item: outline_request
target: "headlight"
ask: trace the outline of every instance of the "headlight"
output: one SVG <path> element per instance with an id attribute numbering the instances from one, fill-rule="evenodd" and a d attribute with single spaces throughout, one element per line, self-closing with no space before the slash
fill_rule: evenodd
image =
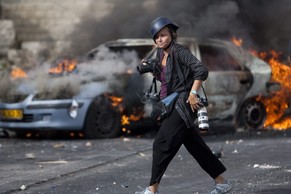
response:
<path id="1" fill-rule="evenodd" d="M 69 114 L 72 118 L 76 118 L 77 117 L 77 113 L 79 105 L 78 104 L 76 100 L 74 98 L 72 101 L 71 107 L 70 105 L 68 112 Z"/>

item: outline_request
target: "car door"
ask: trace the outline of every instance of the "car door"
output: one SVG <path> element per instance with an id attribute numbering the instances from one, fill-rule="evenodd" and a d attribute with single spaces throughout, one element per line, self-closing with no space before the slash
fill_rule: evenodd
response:
<path id="1" fill-rule="evenodd" d="M 225 45 L 209 44 L 205 44 L 199 43 L 199 51 L 201 59 L 200 59 L 207 67 L 209 71 L 209 75 L 207 80 L 203 84 L 205 89 L 208 96 L 209 103 L 208 110 L 209 118 L 210 120 L 221 119 L 232 119 L 234 116 L 239 103 L 244 99 L 244 97 L 251 86 L 252 78 L 252 74 L 241 64 L 239 62 L 231 51 Z"/>

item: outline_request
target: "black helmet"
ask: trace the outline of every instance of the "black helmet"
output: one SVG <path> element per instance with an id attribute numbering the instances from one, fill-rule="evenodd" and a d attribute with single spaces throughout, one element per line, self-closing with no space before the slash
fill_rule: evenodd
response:
<path id="1" fill-rule="evenodd" d="M 159 17 L 152 21 L 152 22 L 150 26 L 150 33 L 153 39 L 154 39 L 157 33 L 163 28 L 168 25 L 171 25 L 172 28 L 175 32 L 179 27 L 179 26 L 168 19 L 169 18 L 163 17 Z"/>

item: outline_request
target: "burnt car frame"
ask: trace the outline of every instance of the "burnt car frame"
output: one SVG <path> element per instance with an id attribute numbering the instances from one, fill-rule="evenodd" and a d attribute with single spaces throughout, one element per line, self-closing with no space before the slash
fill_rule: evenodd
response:
<path id="1" fill-rule="evenodd" d="M 200 40 L 193 38 L 179 38 L 179 42 L 189 48 L 195 56 L 203 62 L 209 70 L 209 77 L 203 84 L 209 100 L 208 113 L 210 123 L 236 126 L 240 126 L 249 129 L 256 129 L 262 126 L 266 117 L 266 113 L 264 105 L 256 99 L 259 96 L 269 95 L 276 83 L 270 83 L 271 73 L 271 69 L 268 64 L 239 47 L 228 41 L 214 39 Z M 4 128 L 14 130 L 19 133 L 28 130 L 64 130 L 83 131 L 86 138 L 108 138 L 118 136 L 121 132 L 121 118 L 122 114 L 117 107 L 112 106 L 112 100 L 103 93 L 99 93 L 87 98 L 75 96 L 68 99 L 59 99 L 39 100 L 36 98 L 37 94 L 29 94 L 23 101 L 10 103 L 0 102 L 0 128 Z M 120 49 L 131 50 L 137 52 L 139 60 L 143 58 L 147 59 L 155 57 L 156 49 L 151 39 L 117 39 L 119 40 L 109 41 L 87 53 L 86 60 L 91 60 L 98 54 L 101 47 L 106 47 L 115 52 L 119 52 Z M 142 80 L 139 87 L 133 89 L 134 93 L 137 88 L 144 90 L 148 88 L 152 78 L 152 74 L 148 73 L 140 76 Z M 95 88 L 101 87 L 99 81 L 95 82 L 91 81 Z M 149 115 L 145 112 L 151 112 L 144 110 L 146 119 Z M 126 113 L 128 104 L 124 104 L 125 110 Z"/>

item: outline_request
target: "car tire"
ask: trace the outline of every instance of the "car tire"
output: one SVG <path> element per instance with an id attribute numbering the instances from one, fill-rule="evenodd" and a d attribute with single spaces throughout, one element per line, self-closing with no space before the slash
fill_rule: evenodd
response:
<path id="1" fill-rule="evenodd" d="M 91 104 L 88 110 L 84 127 L 84 134 L 85 138 L 93 139 L 100 138 L 113 138 L 118 136 L 121 132 L 121 114 L 116 110 L 114 108 L 111 104 L 110 100 L 104 96 L 100 96 L 96 98 L 95 98 Z"/>
<path id="2" fill-rule="evenodd" d="M 250 99 L 244 103 L 242 107 L 239 115 L 239 119 L 240 125 L 244 126 L 247 129 L 258 129 L 262 127 L 266 119 L 266 115 L 267 117 L 265 106 L 260 102 L 254 99 Z"/>

